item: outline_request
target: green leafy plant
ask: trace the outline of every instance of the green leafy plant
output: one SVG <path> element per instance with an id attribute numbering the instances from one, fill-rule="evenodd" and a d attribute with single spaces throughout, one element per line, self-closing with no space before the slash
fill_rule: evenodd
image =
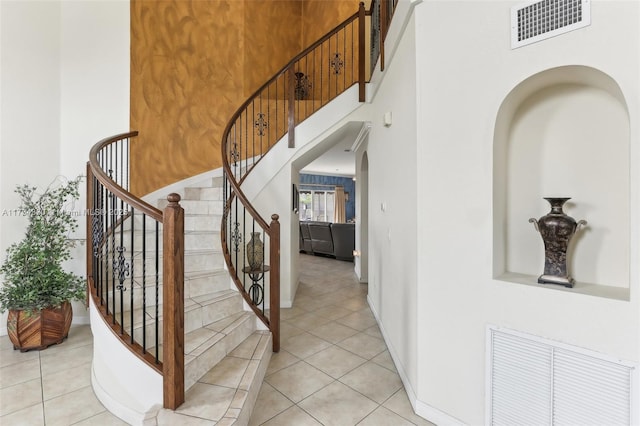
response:
<path id="1" fill-rule="evenodd" d="M 7 250 L 6 259 L 0 268 L 0 272 L 4 278 L 0 293 L 0 311 L 13 310 L 24 310 L 30 312 L 37 312 L 44 308 L 60 306 L 64 301 L 84 299 L 85 287 L 83 278 L 73 273 L 65 271 L 62 266 L 63 262 L 70 259 L 73 242 L 69 240 L 69 234 L 78 227 L 76 219 L 70 208 L 70 203 L 79 198 L 79 178 L 57 185 L 48 187 L 43 193 L 37 193 L 37 188 L 27 185 L 18 185 L 15 191 L 21 198 L 19 213 L 28 217 L 29 222 L 24 238 L 10 246 Z"/>

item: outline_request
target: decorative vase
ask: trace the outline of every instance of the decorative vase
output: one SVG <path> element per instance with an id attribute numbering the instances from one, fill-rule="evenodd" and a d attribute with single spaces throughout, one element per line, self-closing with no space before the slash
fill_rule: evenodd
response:
<path id="1" fill-rule="evenodd" d="M 7 323 L 8 334 L 14 348 L 23 352 L 34 349 L 38 350 L 45 349 L 52 345 L 61 343 L 68 335 L 72 319 L 72 305 L 68 302 L 63 302 L 61 306 L 54 308 L 47 308 L 34 312 L 30 312 L 22 310 L 9 310 L 8 314 Z"/>
<path id="2" fill-rule="evenodd" d="M 574 279 L 569 276 L 567 269 L 567 250 L 571 239 L 576 232 L 582 226 L 588 224 L 584 219 L 577 222 L 571 217 L 565 214 L 562 209 L 564 203 L 571 198 L 565 197 L 559 198 L 543 198 L 551 204 L 551 211 L 546 215 L 537 220 L 534 218 L 529 219 L 529 222 L 534 224 L 536 230 L 540 233 L 544 243 L 545 251 L 545 256 L 544 273 L 537 279 L 538 283 L 549 284 L 556 284 L 571 288 L 574 284 Z"/>
<path id="3" fill-rule="evenodd" d="M 260 239 L 261 232 L 252 232 L 251 240 L 247 244 L 246 248 L 246 252 L 247 260 L 251 270 L 261 270 L 263 263 L 264 251 L 264 247 L 263 243 Z"/>

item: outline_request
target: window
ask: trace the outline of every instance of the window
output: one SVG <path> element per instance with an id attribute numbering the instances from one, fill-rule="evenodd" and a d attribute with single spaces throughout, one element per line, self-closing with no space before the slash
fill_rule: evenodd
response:
<path id="1" fill-rule="evenodd" d="M 325 191 L 301 190 L 299 196 L 299 217 L 300 221 L 314 221 L 333 222 L 334 214 L 335 197 L 334 191 Z"/>

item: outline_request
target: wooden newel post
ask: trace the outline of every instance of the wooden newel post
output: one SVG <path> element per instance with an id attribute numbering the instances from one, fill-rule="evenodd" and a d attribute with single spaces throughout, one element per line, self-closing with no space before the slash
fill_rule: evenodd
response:
<path id="1" fill-rule="evenodd" d="M 364 102 L 366 97 L 365 94 L 365 23 L 365 9 L 364 2 L 360 2 L 359 6 L 358 17 L 359 24 L 358 31 L 358 57 L 359 67 L 358 72 L 359 94 L 359 102 Z"/>
<path id="2" fill-rule="evenodd" d="M 184 209 L 179 205 L 180 198 L 179 194 L 172 193 L 167 198 L 169 203 L 163 212 L 163 384 L 164 408 L 175 410 L 184 402 L 184 263 Z"/>
<path id="3" fill-rule="evenodd" d="M 280 224 L 278 221 L 279 217 L 276 213 L 271 216 L 272 220 L 270 224 L 270 278 L 270 313 L 269 318 L 273 341 L 273 352 L 279 352 L 280 344 Z"/>

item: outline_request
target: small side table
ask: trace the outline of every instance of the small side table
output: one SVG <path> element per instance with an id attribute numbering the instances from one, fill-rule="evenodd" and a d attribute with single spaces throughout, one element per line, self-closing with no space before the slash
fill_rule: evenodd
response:
<path id="1" fill-rule="evenodd" d="M 258 268 L 252 268 L 249 266 L 242 268 L 242 272 L 248 275 L 252 282 L 252 284 L 247 292 L 247 293 L 255 305 L 259 305 L 263 302 L 264 298 L 264 288 L 258 282 L 263 279 L 264 273 L 269 271 L 270 269 L 269 265 L 263 265 Z"/>

